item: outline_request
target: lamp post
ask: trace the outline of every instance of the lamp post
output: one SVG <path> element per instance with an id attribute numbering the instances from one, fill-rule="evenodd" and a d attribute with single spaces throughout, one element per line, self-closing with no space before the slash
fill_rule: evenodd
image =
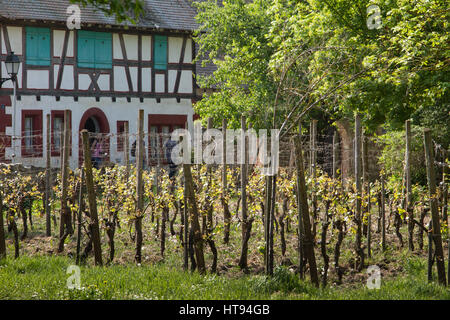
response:
<path id="1" fill-rule="evenodd" d="M 15 52 L 11 52 L 6 58 L 5 62 L 7 73 L 9 74 L 10 78 L 0 78 L 0 88 L 2 87 L 3 83 L 4 83 L 9 80 L 10 80 L 15 83 L 18 71 L 20 67 L 20 63 L 21 63 L 19 59 L 14 53 Z"/>
<path id="2" fill-rule="evenodd" d="M 14 100 L 13 111 L 13 135 L 12 139 L 13 159 L 13 163 L 15 156 L 15 129 L 16 125 L 15 121 L 16 111 L 16 88 L 17 74 L 21 63 L 19 58 L 15 55 L 13 51 L 7 56 L 5 61 L 6 69 L 7 73 L 9 74 L 10 78 L 0 78 L 0 89 L 4 83 L 10 79 L 13 83 Z"/>

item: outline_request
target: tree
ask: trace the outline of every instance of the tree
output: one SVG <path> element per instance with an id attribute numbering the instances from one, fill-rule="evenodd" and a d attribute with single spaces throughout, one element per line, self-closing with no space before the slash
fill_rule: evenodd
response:
<path id="1" fill-rule="evenodd" d="M 198 11 L 197 20 L 201 25 L 196 39 L 200 46 L 200 56 L 216 64 L 218 68 L 214 75 L 198 81 L 203 85 L 215 85 L 219 91 L 205 97 L 195 108 L 202 117 L 212 116 L 217 123 L 221 117 L 233 118 L 232 126 L 237 127 L 240 114 L 251 111 L 253 115 L 251 121 L 267 128 L 272 116 L 275 125 L 287 129 L 296 125 L 298 120 L 314 109 L 327 113 L 334 119 L 351 118 L 355 111 L 364 115 L 361 122 L 372 132 L 381 124 L 387 123 L 387 128 L 400 129 L 405 120 L 413 116 L 417 126 L 428 120 L 428 108 L 435 108 L 448 115 L 448 66 L 448 11 L 444 0 L 419 0 L 412 3 L 406 0 L 388 1 L 377 1 L 381 11 L 382 29 L 371 29 L 367 28 L 367 9 L 372 1 L 318 0 L 301 1 L 285 0 L 261 0 L 250 2 L 242 0 L 231 0 L 219 5 L 212 0 L 196 4 Z"/>

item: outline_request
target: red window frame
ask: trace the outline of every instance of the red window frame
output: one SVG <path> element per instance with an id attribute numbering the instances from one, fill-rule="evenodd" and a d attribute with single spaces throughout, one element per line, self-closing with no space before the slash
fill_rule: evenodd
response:
<path id="1" fill-rule="evenodd" d="M 51 113 L 51 156 L 59 156 L 61 155 L 60 150 L 55 148 L 54 123 L 54 119 L 57 118 L 61 118 L 62 120 L 62 130 L 64 130 L 64 124 L 65 118 L 64 120 L 65 111 L 63 110 L 52 110 Z M 71 110 L 69 113 L 69 127 L 71 130 L 72 126 L 72 123 Z M 70 144 L 69 142 L 70 148 L 69 147 L 70 152 L 70 157 L 72 154 L 72 136 L 70 136 Z M 59 143 L 63 144 L 63 140 Z"/>
<path id="2" fill-rule="evenodd" d="M 22 157 L 31 158 L 38 158 L 43 156 L 43 132 L 42 128 L 43 124 L 43 110 L 22 110 L 22 116 L 21 123 L 22 127 L 21 152 Z M 28 117 L 32 117 L 33 130 L 32 137 L 33 135 L 32 144 L 32 152 L 29 152 L 26 147 L 25 142 L 25 119 Z"/>
<path id="3" fill-rule="evenodd" d="M 128 121 L 117 121 L 117 151 L 119 152 L 123 152 L 124 150 L 124 138 L 122 135 L 125 131 L 125 123 L 129 124 L 128 123 Z"/>
<path id="4" fill-rule="evenodd" d="M 187 121 L 187 115 L 177 115 L 163 114 L 159 115 L 151 114 L 148 117 L 148 155 L 149 163 L 152 165 L 156 165 L 158 161 L 152 160 L 151 155 L 151 126 L 156 126 L 158 134 L 162 133 L 162 126 L 169 126 L 169 133 L 172 133 L 174 129 L 174 125 L 184 129 Z M 162 140 L 162 136 L 160 135 L 160 139 L 159 143 L 160 147 L 159 153 L 163 155 L 164 153 Z M 160 163 L 163 164 L 167 164 L 166 159 Z"/>
<path id="5" fill-rule="evenodd" d="M 0 96 L 0 161 L 5 162 L 9 162 L 5 159 L 6 149 L 7 147 L 11 147 L 11 136 L 6 134 L 6 128 L 12 126 L 12 114 L 6 114 L 6 107 L 11 107 L 11 101 L 10 96 Z"/>

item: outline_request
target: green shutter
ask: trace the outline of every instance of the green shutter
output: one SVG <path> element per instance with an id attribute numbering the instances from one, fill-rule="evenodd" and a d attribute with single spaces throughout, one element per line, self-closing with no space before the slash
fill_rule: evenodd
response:
<path id="1" fill-rule="evenodd" d="M 96 32 L 88 31 L 78 31 L 78 66 L 82 68 L 112 69 L 112 38 L 111 34 L 107 33 Z"/>
<path id="2" fill-rule="evenodd" d="M 165 36 L 155 35 L 154 47 L 154 68 L 158 70 L 167 70 L 167 36 Z"/>
<path id="3" fill-rule="evenodd" d="M 112 68 L 112 48 L 111 37 L 107 37 L 105 38 L 100 38 L 96 39 L 95 54 L 95 60 L 96 68 L 104 68 L 102 69 L 108 68 L 108 69 Z"/>
<path id="4" fill-rule="evenodd" d="M 44 28 L 26 27 L 26 60 L 28 65 L 49 66 L 51 57 L 50 47 L 50 29 Z"/>

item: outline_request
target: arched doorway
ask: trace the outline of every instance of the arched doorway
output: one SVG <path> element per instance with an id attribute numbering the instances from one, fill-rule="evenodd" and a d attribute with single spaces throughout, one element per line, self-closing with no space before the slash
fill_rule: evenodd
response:
<path id="1" fill-rule="evenodd" d="M 102 149 L 103 161 L 110 162 L 110 142 L 109 138 L 110 128 L 109 123 L 106 116 L 103 111 L 98 108 L 91 108 L 86 111 L 83 115 L 80 122 L 79 128 L 79 132 L 85 129 L 89 131 L 90 133 L 95 134 L 102 144 Z M 79 153 L 79 162 L 81 166 L 83 160 L 83 156 L 82 149 L 83 151 L 82 140 L 81 136 L 80 134 Z"/>

